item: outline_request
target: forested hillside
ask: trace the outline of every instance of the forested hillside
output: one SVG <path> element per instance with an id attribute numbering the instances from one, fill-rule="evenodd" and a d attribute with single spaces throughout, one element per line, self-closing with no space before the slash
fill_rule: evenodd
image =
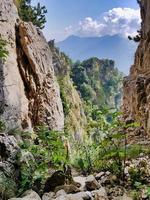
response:
<path id="1" fill-rule="evenodd" d="M 116 67 L 115 69 L 115 64 L 113 60 L 101 60 L 95 57 L 91 58 L 89 58 L 89 59 L 82 62 L 77 62 L 73 64 L 72 68 L 72 72 L 71 76 L 76 86 L 82 97 L 85 101 L 90 101 L 94 104 L 99 106 L 100 107 L 106 106 L 107 107 L 117 108 L 121 105 L 122 87 L 123 73 L 119 72 L 119 71 Z"/>

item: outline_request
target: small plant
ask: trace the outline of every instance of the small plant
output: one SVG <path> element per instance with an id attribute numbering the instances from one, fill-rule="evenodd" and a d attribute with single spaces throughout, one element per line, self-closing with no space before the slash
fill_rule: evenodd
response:
<path id="1" fill-rule="evenodd" d="M 150 187 L 148 187 L 146 193 L 148 198 L 150 198 Z"/>
<path id="2" fill-rule="evenodd" d="M 86 175 L 91 173 L 93 168 L 93 156 L 94 156 L 93 154 L 95 150 L 94 147 L 94 145 L 89 143 L 89 142 L 85 141 L 84 144 L 81 142 L 74 142 L 74 146 L 75 152 L 73 154 L 73 158 L 75 155 L 75 157 L 72 161 L 72 165 L 76 168 L 80 170 L 82 173 L 82 174 Z"/>
<path id="3" fill-rule="evenodd" d="M 0 132 L 1 132 L 5 131 L 6 127 L 4 122 L 0 121 Z"/>
<path id="4" fill-rule="evenodd" d="M 4 40 L 0 38 L 0 58 L 5 60 L 6 59 L 8 55 L 8 51 L 6 49 L 7 42 Z"/>
<path id="5" fill-rule="evenodd" d="M 65 147 L 65 142 L 64 133 L 59 132 L 55 131 L 51 131 L 46 127 L 37 127 L 35 133 L 33 134 L 24 134 L 23 139 L 24 137 L 24 139 L 23 143 L 19 144 L 22 150 L 22 155 L 19 155 L 19 160 L 22 160 L 21 165 L 21 174 L 20 181 L 21 179 L 20 188 L 20 193 L 32 187 L 37 180 L 44 180 L 49 174 L 49 170 L 52 169 L 63 169 L 63 166 L 67 164 L 69 159 L 68 150 L 66 146 Z"/>

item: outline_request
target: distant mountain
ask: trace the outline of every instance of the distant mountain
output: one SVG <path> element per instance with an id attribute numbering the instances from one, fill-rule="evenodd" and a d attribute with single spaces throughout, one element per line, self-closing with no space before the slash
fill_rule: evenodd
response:
<path id="1" fill-rule="evenodd" d="M 118 69 L 126 74 L 128 73 L 129 69 L 133 62 L 134 58 L 134 54 L 137 47 L 137 43 L 134 42 L 124 38 L 118 35 L 110 36 L 96 37 L 92 37 L 84 38 L 72 35 L 67 38 L 63 41 L 57 43 L 56 46 L 60 48 L 60 50 L 64 52 L 74 60 L 80 60 L 82 61 L 89 58 L 94 56 L 95 57 L 114 60 Z"/>

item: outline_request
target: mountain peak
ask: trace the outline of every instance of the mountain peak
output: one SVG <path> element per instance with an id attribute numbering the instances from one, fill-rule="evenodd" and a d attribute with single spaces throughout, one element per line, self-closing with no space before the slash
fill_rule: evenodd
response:
<path id="1" fill-rule="evenodd" d="M 75 61 L 76 60 L 80 60 L 82 61 L 87 59 L 91 57 L 97 57 L 101 59 L 111 59 L 115 61 L 116 65 L 119 69 L 121 71 L 125 73 L 126 74 L 128 74 L 129 69 L 133 62 L 134 58 L 134 53 L 137 47 L 137 44 L 130 41 L 125 38 L 121 37 L 120 35 L 116 34 L 117 35 L 110 36 L 108 35 L 100 37 L 81 37 L 73 35 L 71 35 L 63 41 L 60 42 L 56 44 L 60 49 L 60 50 L 64 52 Z"/>

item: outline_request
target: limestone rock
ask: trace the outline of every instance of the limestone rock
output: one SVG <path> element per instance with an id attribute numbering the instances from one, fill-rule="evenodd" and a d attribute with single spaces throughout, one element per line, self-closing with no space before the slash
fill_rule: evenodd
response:
<path id="1" fill-rule="evenodd" d="M 25 23 L 20 21 L 18 15 L 17 10 L 12 0 L 0 0 L 0 33 L 1 37 L 7 41 L 7 49 L 9 54 L 5 62 L 0 61 L 0 117 L 6 124 L 8 128 L 17 128 L 30 129 L 35 126 L 40 124 L 44 124 L 48 125 L 50 129 L 58 130 L 62 130 L 64 126 L 64 120 L 63 109 L 58 85 L 56 79 L 54 75 L 54 71 L 52 61 L 52 54 L 48 45 L 45 39 L 40 31 L 30 23 Z"/>
<path id="2" fill-rule="evenodd" d="M 28 190 L 30 191 L 26 191 L 22 196 L 23 197 L 17 198 L 12 198 L 8 200 L 41 200 L 41 199 L 37 193 L 32 190 Z"/>
<path id="3" fill-rule="evenodd" d="M 66 196 L 66 192 L 62 189 L 57 192 L 56 193 L 56 198 L 60 196 Z"/>
<path id="4" fill-rule="evenodd" d="M 46 193 L 42 196 L 42 200 L 52 200 L 55 195 L 55 193 L 53 192 L 49 192 L 51 193 Z"/>
<path id="5" fill-rule="evenodd" d="M 84 192 L 80 192 L 76 194 L 69 194 L 64 196 L 60 196 L 55 199 L 57 200 L 90 200 L 91 198 L 91 197 L 88 193 Z"/>
<path id="6" fill-rule="evenodd" d="M 64 122 L 62 103 L 60 98 L 59 89 L 54 73 L 52 62 L 52 55 L 50 51 L 49 47 L 46 41 L 41 32 L 34 27 L 31 23 L 27 23 L 21 22 L 19 25 L 20 47 L 22 48 L 18 52 L 19 58 L 18 56 L 19 67 L 22 77 L 24 84 L 26 90 L 30 92 L 28 93 L 29 107 L 29 112 L 32 113 L 31 118 L 32 124 L 35 125 L 40 124 L 44 124 L 48 125 L 51 129 L 56 130 L 63 130 Z M 24 62 L 28 62 L 24 66 Z"/>
<path id="7" fill-rule="evenodd" d="M 91 193 L 87 191 L 88 192 L 80 192 L 73 194 L 65 194 L 67 193 L 63 190 L 59 190 L 56 194 L 51 192 L 49 193 L 45 193 L 42 198 L 42 200 L 92 200 L 93 198 Z"/>
<path id="8" fill-rule="evenodd" d="M 104 177 L 105 173 L 106 172 L 101 172 L 97 174 L 96 174 L 95 178 L 97 179 L 95 180 L 100 180 L 103 175 Z"/>
<path id="9" fill-rule="evenodd" d="M 142 20 L 141 35 L 141 40 L 135 55 L 135 60 L 133 66 L 131 67 L 129 76 L 124 78 L 124 88 L 123 107 L 124 117 L 133 119 L 133 120 L 141 123 L 141 124 L 148 134 L 150 134 L 150 22 L 149 24 L 150 16 L 150 1 L 148 0 L 141 0 L 140 3 Z M 145 136 L 143 134 L 143 140 Z"/>
<path id="10" fill-rule="evenodd" d="M 16 182 L 18 180 L 19 176 L 17 161 L 16 158 L 19 151 L 20 153 L 20 150 L 17 144 L 17 142 L 14 136 L 10 136 L 6 134 L 0 134 L 0 196 L 5 199 L 5 198 L 7 199 L 12 197 L 15 196 L 16 191 L 17 187 Z"/>
<path id="11" fill-rule="evenodd" d="M 91 199 L 91 195 L 87 192 L 80 192 L 76 194 L 72 194 L 68 195 L 68 200 L 90 200 Z"/>
<path id="12" fill-rule="evenodd" d="M 94 200 L 108 200 L 107 193 L 104 187 L 103 187 L 98 190 L 96 190 L 92 191 L 92 196 L 94 196 Z"/>
<path id="13" fill-rule="evenodd" d="M 85 185 L 86 183 L 86 185 L 87 190 L 91 190 L 89 191 L 99 189 L 101 187 L 99 183 L 97 181 L 93 175 L 91 175 L 87 177 L 86 181 Z"/>
<path id="14" fill-rule="evenodd" d="M 74 86 L 72 79 L 70 75 L 71 69 L 71 65 L 69 59 L 54 46 L 54 41 L 50 41 L 49 44 L 50 48 L 52 52 L 53 58 L 54 71 L 59 83 L 60 87 L 61 94 L 63 101 L 65 117 L 65 126 L 67 131 L 77 140 L 82 140 L 84 135 L 86 131 L 85 132 L 87 121 L 86 116 L 85 116 L 83 103 L 81 99 L 80 95 L 77 90 Z M 67 102 L 67 105 L 64 103 Z"/>
<path id="15" fill-rule="evenodd" d="M 67 194 L 73 193 L 71 194 L 75 193 L 80 192 L 79 188 L 72 184 L 70 185 L 57 186 L 55 189 L 55 193 L 56 192 L 60 190 L 64 190 Z"/>
<path id="16" fill-rule="evenodd" d="M 81 185 L 79 189 L 82 191 L 86 190 L 85 189 L 85 187 L 86 177 L 82 176 L 76 176 L 78 177 L 73 177 L 73 180 L 76 182 L 80 183 L 80 185 Z"/>

